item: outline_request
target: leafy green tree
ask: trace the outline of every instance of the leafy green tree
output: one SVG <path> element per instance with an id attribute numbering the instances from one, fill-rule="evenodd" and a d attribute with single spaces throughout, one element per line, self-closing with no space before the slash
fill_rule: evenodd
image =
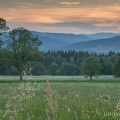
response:
<path id="1" fill-rule="evenodd" d="M 116 55 L 115 54 L 115 52 L 111 51 L 109 51 L 108 56 Z"/>
<path id="2" fill-rule="evenodd" d="M 57 56 L 55 62 L 59 67 L 60 67 L 63 62 L 65 62 L 65 61 L 61 56 Z"/>
<path id="3" fill-rule="evenodd" d="M 100 71 L 101 74 L 104 75 L 106 70 L 105 61 L 104 63 L 104 58 L 102 57 L 101 56 L 99 61 L 101 65 L 102 69 Z"/>
<path id="4" fill-rule="evenodd" d="M 101 68 L 101 65 L 95 56 L 91 56 L 86 59 L 85 60 L 83 64 L 82 70 L 84 74 L 88 75 L 90 78 L 91 81 L 92 79 L 93 74 L 94 75 L 98 75 Z"/>
<path id="5" fill-rule="evenodd" d="M 44 58 L 43 63 L 47 69 L 48 67 L 51 63 L 55 62 L 55 57 L 53 55 L 49 54 L 47 54 Z"/>
<path id="6" fill-rule="evenodd" d="M 61 66 L 60 71 L 59 69 L 59 74 L 62 75 L 79 75 L 80 74 L 80 70 L 79 67 L 75 66 L 77 65 L 67 63 L 63 63 Z"/>
<path id="7" fill-rule="evenodd" d="M 75 62 L 73 57 L 71 57 L 69 61 L 70 64 L 74 64 Z"/>
<path id="8" fill-rule="evenodd" d="M 35 65 L 31 70 L 31 74 L 34 75 L 43 75 L 43 74 L 45 70 L 45 66 L 44 65 L 40 63 L 36 63 Z"/>
<path id="9" fill-rule="evenodd" d="M 80 57 L 78 57 L 75 64 L 78 66 L 82 65 L 81 64 L 81 60 Z"/>
<path id="10" fill-rule="evenodd" d="M 57 75 L 57 73 L 59 69 L 59 67 L 56 63 L 52 63 L 52 64 L 48 66 L 48 68 L 51 73 L 51 75 Z"/>
<path id="11" fill-rule="evenodd" d="M 117 54 L 113 55 L 112 54 L 109 58 L 108 56 L 108 61 L 113 62 L 111 63 L 115 64 L 116 60 L 119 58 Z"/>
<path id="12" fill-rule="evenodd" d="M 119 57 L 114 65 L 113 70 L 113 75 L 116 77 L 120 77 L 120 57 Z"/>
<path id="13" fill-rule="evenodd" d="M 9 64 L 14 66 L 18 69 L 20 76 L 20 80 L 22 80 L 22 73 L 25 68 L 25 66 L 26 62 L 30 61 L 33 58 L 37 58 L 41 59 L 42 55 L 42 54 L 39 50 L 39 46 L 43 43 L 38 39 L 37 35 L 36 37 L 34 36 L 33 35 L 29 30 L 22 28 L 24 27 L 20 27 L 16 29 L 13 29 L 13 30 L 9 32 L 9 34 L 8 38 L 6 42 L 6 56 L 8 61 L 6 62 Z"/>
<path id="14" fill-rule="evenodd" d="M 6 24 L 6 20 L 2 18 L 0 18 L 0 36 L 2 33 L 3 32 L 9 29 L 9 28 Z"/>
<path id="15" fill-rule="evenodd" d="M 19 74 L 18 70 L 13 66 L 10 66 L 8 70 L 8 75 L 18 75 Z"/>
<path id="16" fill-rule="evenodd" d="M 108 61 L 105 65 L 105 67 L 104 74 L 107 75 L 112 75 L 113 63 L 109 62 Z"/>

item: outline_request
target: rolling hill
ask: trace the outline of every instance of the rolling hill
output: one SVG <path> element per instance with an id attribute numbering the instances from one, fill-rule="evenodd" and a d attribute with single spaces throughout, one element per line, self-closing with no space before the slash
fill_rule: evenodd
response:
<path id="1" fill-rule="evenodd" d="M 86 36 L 82 35 L 69 34 L 61 33 L 44 33 L 33 31 L 32 32 L 35 36 L 37 35 L 40 40 L 41 40 L 43 44 L 40 48 L 42 48 L 40 49 L 44 51 L 53 50 L 58 50 L 65 46 L 70 45 L 70 44 L 82 41 L 87 41 L 91 39 Z"/>
<path id="2" fill-rule="evenodd" d="M 68 49 L 75 50 L 86 50 L 90 52 L 105 53 L 111 50 L 114 51 L 120 51 L 120 36 L 115 36 L 115 37 L 104 39 L 100 39 L 88 41 L 78 42 L 70 45 L 63 48 L 61 49 L 68 50 Z"/>
<path id="3" fill-rule="evenodd" d="M 58 33 L 46 33 L 34 31 L 30 31 L 34 34 L 32 35 L 38 36 L 38 38 L 42 41 L 43 45 L 41 47 L 40 45 L 40 50 L 47 52 L 49 50 L 66 50 L 70 49 L 79 50 L 88 50 L 90 52 L 106 52 L 110 50 L 118 51 L 120 50 L 119 46 L 120 42 L 120 36 L 116 36 L 120 34 L 114 33 L 103 33 L 87 34 L 77 34 L 79 35 L 74 34 Z M 0 36 L 0 39 L 5 40 L 6 38 L 4 36 Z M 5 34 L 8 35 L 8 33 Z M 98 38 L 100 39 L 97 39 Z M 107 39 L 104 39 L 105 38 Z"/>
<path id="4" fill-rule="evenodd" d="M 85 34 L 85 36 L 86 36 L 93 39 L 102 39 L 109 38 L 113 37 L 118 36 L 120 35 L 119 33 L 111 33 L 107 32 L 109 33 L 102 32 L 101 33 L 89 34 Z"/>
<path id="5" fill-rule="evenodd" d="M 40 32 L 32 31 L 33 34 L 38 36 L 38 38 L 43 42 L 43 46 L 42 44 L 41 48 L 43 51 L 54 50 L 70 49 L 81 50 L 79 49 L 92 51 L 97 50 L 99 52 L 109 51 L 110 48 L 112 50 L 116 49 L 116 46 L 113 47 L 101 45 L 102 43 L 101 44 L 102 39 L 104 42 L 104 40 L 107 42 L 105 42 L 106 44 L 109 40 L 109 38 L 112 39 L 114 39 L 110 37 L 114 37 L 120 35 L 120 34 L 116 33 L 103 33 L 87 34 L 74 34 L 58 33 L 44 33 Z M 94 48 L 94 43 L 95 45 L 96 46 L 96 40 L 99 41 L 99 45 L 98 46 L 100 47 L 95 47 Z M 81 47 L 76 47 L 80 45 L 79 44 L 83 44 L 82 45 Z M 106 39 L 104 39 L 105 37 Z M 95 41 L 93 41 L 94 39 Z M 93 42 L 90 42 L 91 41 Z M 66 46 L 68 47 L 65 47 Z"/>
<path id="6" fill-rule="evenodd" d="M 86 41 L 90 40 L 92 38 L 87 37 L 87 35 L 79 34 L 73 34 L 59 33 L 44 33 L 40 32 L 32 31 L 32 33 L 38 36 L 41 36 L 53 39 L 60 40 L 62 42 L 75 43 L 75 42 Z"/>

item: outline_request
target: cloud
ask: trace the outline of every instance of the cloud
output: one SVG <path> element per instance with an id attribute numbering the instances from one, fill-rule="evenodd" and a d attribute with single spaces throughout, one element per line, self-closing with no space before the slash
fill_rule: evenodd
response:
<path id="1" fill-rule="evenodd" d="M 18 7 L 23 7 L 24 6 L 26 8 L 33 8 L 41 6 L 38 4 L 36 4 L 28 2 L 12 2 L 16 5 L 18 5 Z"/>
<path id="2" fill-rule="evenodd" d="M 0 16 L 2 16 L 6 18 L 7 20 L 11 20 L 10 19 L 14 21 L 25 22 L 31 22 L 48 23 L 53 23 L 70 22 L 85 22 L 87 23 L 93 21 L 104 22 L 109 20 L 115 22 L 120 21 L 119 13 L 120 11 L 120 6 L 98 6 L 92 7 L 70 8 L 35 8 L 29 8 L 26 6 L 22 6 L 20 7 L 15 9 L 15 8 L 0 9 Z M 7 14 L 4 14 L 5 13 Z"/>
<path id="3" fill-rule="evenodd" d="M 81 3 L 79 2 L 61 2 L 57 4 L 66 5 L 77 5 Z"/>
<path id="4" fill-rule="evenodd" d="M 45 8 L 41 8 L 39 5 L 35 4 L 27 4 L 19 3 L 19 7 L 17 8 L 0 8 L 0 16 L 7 20 L 10 26 L 24 26 L 30 29 L 38 30 L 49 31 L 49 30 L 52 31 L 61 31 L 72 32 L 76 33 L 84 31 L 85 32 L 102 31 L 119 31 L 120 29 L 120 5 L 105 6 L 103 5 L 96 6 L 74 7 L 59 7 Z"/>
<path id="5" fill-rule="evenodd" d="M 114 32 L 118 33 L 117 32 L 119 33 L 120 29 L 119 26 L 120 28 L 120 23 L 118 23 L 118 26 L 108 26 L 110 25 L 106 26 L 105 25 L 103 26 L 99 26 L 95 25 L 98 23 L 96 22 L 97 23 L 92 22 L 88 23 L 84 22 L 73 22 L 69 23 L 71 22 L 57 23 L 41 23 L 37 22 L 39 23 L 35 22 L 37 23 L 29 22 L 30 23 L 26 22 L 22 23 L 11 22 L 7 22 L 10 28 L 16 27 L 15 28 L 22 26 L 20 27 L 22 27 L 26 28 L 30 30 L 45 32 L 49 32 L 62 33 L 73 33 L 78 34 L 83 33 L 87 33 L 89 34 L 99 32 Z M 109 24 L 109 21 L 108 22 Z"/>
<path id="6" fill-rule="evenodd" d="M 55 0 L 44 0 L 44 2 L 53 2 Z"/>

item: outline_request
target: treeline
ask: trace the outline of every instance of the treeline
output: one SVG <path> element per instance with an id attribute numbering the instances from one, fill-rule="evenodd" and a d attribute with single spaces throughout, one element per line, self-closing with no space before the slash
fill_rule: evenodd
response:
<path id="1" fill-rule="evenodd" d="M 28 30 L 22 27 L 18 27 L 20 28 L 15 28 L 8 32 L 8 35 L 5 35 L 5 39 L 0 38 L 0 75 L 20 75 L 20 80 L 24 79 L 23 78 L 23 74 L 36 75 L 80 75 L 84 74 L 90 77 L 90 80 L 92 80 L 92 76 L 95 75 L 99 74 L 104 75 L 110 75 L 112 74 L 117 77 L 120 77 L 120 52 L 116 53 L 110 50 L 108 54 L 104 54 L 90 53 L 87 51 L 77 51 L 73 50 L 63 51 L 64 50 L 56 51 L 49 51 L 45 53 L 40 50 L 40 46 L 42 45 L 42 41 L 36 36 L 34 35 Z M 6 21 L 2 18 L 0 18 L 0 36 L 4 35 L 5 30 L 6 31 L 10 28 L 6 25 Z"/>
<path id="2" fill-rule="evenodd" d="M 30 75 L 81 75 L 83 74 L 81 68 L 82 70 L 82 66 L 85 59 L 91 56 L 95 56 L 101 64 L 102 68 L 100 72 L 101 75 L 112 75 L 112 73 L 113 67 L 116 61 L 120 56 L 120 52 L 116 53 L 110 50 L 108 54 L 104 54 L 90 53 L 87 51 L 79 51 L 71 50 L 65 51 L 61 50 L 59 51 L 49 51 L 42 56 L 45 56 L 41 59 L 33 59 L 30 61 L 26 62 L 25 67 L 25 72 Z M 7 66 L 3 64 L 2 64 L 0 68 L 0 75 L 19 75 L 19 72 L 15 66 Z M 1 55 L 0 58 L 1 61 L 4 60 L 4 55 Z"/>

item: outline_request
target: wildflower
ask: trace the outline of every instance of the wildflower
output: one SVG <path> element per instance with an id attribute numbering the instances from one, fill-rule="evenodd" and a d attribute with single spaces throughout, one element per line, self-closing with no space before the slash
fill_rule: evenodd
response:
<path id="1" fill-rule="evenodd" d="M 70 111 L 70 109 L 68 108 L 69 113 Z"/>
<path id="2" fill-rule="evenodd" d="M 81 111 L 84 112 L 84 110 Z"/>
<path id="3" fill-rule="evenodd" d="M 116 106 L 115 106 L 117 110 L 120 110 L 120 99 L 119 101 Z"/>
<path id="4" fill-rule="evenodd" d="M 96 113 L 98 113 L 98 109 L 96 109 Z"/>
<path id="5" fill-rule="evenodd" d="M 76 97 L 78 97 L 78 94 L 76 94 Z"/>

